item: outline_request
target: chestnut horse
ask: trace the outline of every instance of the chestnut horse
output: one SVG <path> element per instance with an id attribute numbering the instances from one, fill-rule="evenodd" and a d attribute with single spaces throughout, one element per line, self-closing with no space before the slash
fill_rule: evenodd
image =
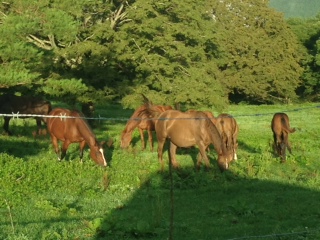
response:
<path id="1" fill-rule="evenodd" d="M 26 114 L 43 115 L 47 115 L 51 111 L 52 107 L 50 102 L 35 97 L 25 96 L 18 96 L 11 94 L 5 94 L 0 96 L 0 113 L 5 114 Z M 7 135 L 13 135 L 9 130 L 9 123 L 12 116 L 4 116 L 4 123 L 3 128 Z M 46 121 L 46 119 L 39 117 L 35 117 L 37 126 L 37 130 L 36 134 L 41 135 L 41 121 Z M 20 118 L 29 118 L 25 116 L 19 117 Z"/>
<path id="2" fill-rule="evenodd" d="M 295 132 L 295 128 L 290 128 L 289 119 L 288 115 L 284 113 L 275 113 L 272 120 L 271 124 L 271 128 L 273 132 L 274 143 L 274 147 L 276 150 L 277 154 L 281 157 L 281 161 L 284 162 L 286 161 L 286 148 L 288 148 L 289 152 L 292 153 L 291 148 L 288 137 L 289 137 L 289 133 L 291 133 Z"/>
<path id="3" fill-rule="evenodd" d="M 53 116 L 47 119 L 47 125 L 48 131 L 51 137 L 52 143 L 55 151 L 58 156 L 58 161 L 62 160 L 65 156 L 68 148 L 71 143 L 79 143 L 80 147 L 80 161 L 82 162 L 84 148 L 87 143 L 90 149 L 90 156 L 98 165 L 105 166 L 107 165 L 104 155 L 102 145 L 97 140 L 94 134 L 85 120 L 83 114 L 77 111 L 72 111 L 67 109 L 59 108 L 54 108 L 49 114 L 49 116 Z M 64 142 L 60 151 L 58 141 Z"/>
<path id="4" fill-rule="evenodd" d="M 233 160 L 237 160 L 237 152 L 238 144 L 237 140 L 239 131 L 239 129 L 238 125 L 236 121 L 231 115 L 225 113 L 221 113 L 216 119 L 213 119 L 213 121 L 219 131 L 219 132 L 222 136 L 222 138 L 227 149 L 231 148 L 233 153 Z"/>
<path id="5" fill-rule="evenodd" d="M 154 123 L 154 119 L 151 119 L 150 115 L 146 112 L 146 106 L 142 105 L 137 109 L 135 111 L 128 121 L 121 135 L 121 140 L 120 147 L 123 148 L 127 148 L 130 144 L 132 140 L 132 134 L 135 128 L 138 128 L 139 131 L 142 144 L 142 147 L 143 151 L 146 147 L 146 144 L 144 136 L 144 131 L 147 131 L 148 135 L 148 139 L 150 144 L 150 148 L 152 152 L 153 150 L 153 138 L 152 133 L 155 129 Z M 154 105 L 155 111 L 156 111 L 160 113 L 169 110 L 173 108 L 170 106 Z"/>
<path id="6" fill-rule="evenodd" d="M 200 152 L 197 158 L 197 167 L 199 168 L 204 158 L 206 167 L 209 168 L 210 164 L 206 151 L 209 145 L 212 143 L 218 155 L 218 164 L 221 171 L 223 171 L 229 168 L 229 163 L 232 159 L 232 153 L 226 149 L 225 145 L 222 143 L 222 139 L 216 127 L 208 117 L 206 113 L 199 111 L 182 112 L 177 110 L 168 110 L 158 115 L 155 124 L 155 129 L 158 141 L 158 158 L 161 164 L 161 168 L 163 169 L 163 150 L 166 139 L 170 139 L 170 154 L 173 167 L 177 167 L 179 166 L 176 160 L 176 151 L 178 147 L 188 148 L 194 146 L 198 146 Z"/>

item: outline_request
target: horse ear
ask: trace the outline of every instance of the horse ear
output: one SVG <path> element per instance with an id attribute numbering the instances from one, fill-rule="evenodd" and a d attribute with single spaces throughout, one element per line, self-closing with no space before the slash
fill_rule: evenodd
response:
<path id="1" fill-rule="evenodd" d="M 140 94 L 142 95 L 144 104 L 148 104 L 152 105 L 152 103 L 144 94 Z"/>

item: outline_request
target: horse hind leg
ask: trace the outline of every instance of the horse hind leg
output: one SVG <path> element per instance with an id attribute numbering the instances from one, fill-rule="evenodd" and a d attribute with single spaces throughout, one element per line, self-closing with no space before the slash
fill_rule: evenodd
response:
<path id="1" fill-rule="evenodd" d="M 286 147 L 287 147 L 285 143 L 283 142 L 281 143 L 280 144 L 280 149 L 281 153 L 280 151 L 281 162 L 284 163 L 286 162 Z"/>
<path id="2" fill-rule="evenodd" d="M 287 148 L 290 154 L 292 154 L 292 152 L 291 145 L 290 145 L 288 137 L 289 137 L 289 136 L 288 132 L 285 136 L 284 134 L 284 141 Z"/>
<path id="3" fill-rule="evenodd" d="M 61 153 L 61 160 L 63 160 L 66 155 L 67 150 L 69 145 L 70 145 L 70 142 L 66 140 L 63 144 L 62 146 Z"/>
<path id="4" fill-rule="evenodd" d="M 276 154 L 280 155 L 278 146 L 278 142 L 276 133 L 273 133 L 273 141 L 274 139 L 273 144 L 273 148 L 274 154 Z"/>

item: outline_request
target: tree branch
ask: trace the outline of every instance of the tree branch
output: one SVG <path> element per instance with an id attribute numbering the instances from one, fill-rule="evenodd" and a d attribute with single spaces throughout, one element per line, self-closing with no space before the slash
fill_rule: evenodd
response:
<path id="1" fill-rule="evenodd" d="M 47 50 L 52 50 L 53 48 L 52 43 L 51 41 L 43 40 L 42 40 L 31 34 L 30 33 L 27 37 L 27 40 L 32 43 L 39 47 L 44 49 Z"/>

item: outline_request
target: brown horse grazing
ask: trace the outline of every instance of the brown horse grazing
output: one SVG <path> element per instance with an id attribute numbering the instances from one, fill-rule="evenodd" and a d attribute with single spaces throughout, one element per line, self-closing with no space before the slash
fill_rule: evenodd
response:
<path id="1" fill-rule="evenodd" d="M 272 120 L 271 124 L 271 128 L 273 132 L 274 144 L 274 149 L 275 147 L 277 153 L 281 158 L 282 162 L 286 162 L 286 148 L 288 148 L 289 152 L 292 153 L 291 148 L 288 137 L 289 133 L 291 133 L 295 132 L 295 128 L 290 128 L 289 119 L 286 113 L 275 113 Z"/>
<path id="2" fill-rule="evenodd" d="M 68 146 L 72 143 L 78 142 L 80 145 L 80 161 L 82 162 L 83 155 L 83 151 L 86 144 L 88 144 L 90 151 L 90 156 L 98 165 L 105 166 L 107 165 L 104 155 L 102 145 L 97 140 L 94 134 L 87 123 L 83 118 L 83 114 L 77 111 L 72 111 L 67 109 L 59 108 L 55 108 L 48 114 L 53 117 L 47 119 L 47 125 L 48 131 L 51 137 L 52 142 L 55 151 L 58 156 L 59 161 L 65 157 Z M 59 140 L 63 142 L 62 148 L 60 152 L 58 142 Z M 65 116 L 70 118 L 62 118 Z M 54 117 L 59 116 L 61 117 Z"/>
<path id="3" fill-rule="evenodd" d="M 135 128 L 138 128 L 139 131 L 142 144 L 142 149 L 144 150 L 146 148 L 146 144 L 144 136 L 144 131 L 147 131 L 148 135 L 148 139 L 150 144 L 150 148 L 152 152 L 153 150 L 153 140 L 152 131 L 154 131 L 155 130 L 154 121 L 151 117 L 146 110 L 146 106 L 142 105 L 137 109 L 135 111 L 128 121 L 121 135 L 121 140 L 120 147 L 123 148 L 127 148 L 130 144 L 132 140 L 132 134 Z M 159 112 L 160 113 L 173 108 L 170 106 L 155 105 L 154 107 L 155 111 Z"/>
<path id="4" fill-rule="evenodd" d="M 221 171 L 223 171 L 229 168 L 229 163 L 232 159 L 232 153 L 227 150 L 224 144 L 222 144 L 222 139 L 216 127 L 208 117 L 206 113 L 199 111 L 183 112 L 176 110 L 169 110 L 159 114 L 155 123 L 155 128 L 158 141 L 158 158 L 161 164 L 161 168 L 163 169 L 163 150 L 166 139 L 170 139 L 170 153 L 172 164 L 175 168 L 179 166 L 176 160 L 176 151 L 177 147 L 182 147 L 186 148 L 194 146 L 198 146 L 200 152 L 197 158 L 197 167 L 199 168 L 202 161 L 204 159 L 206 167 L 209 168 L 210 164 L 206 151 L 209 145 L 213 144 L 215 149 L 218 154 L 218 164 Z"/>
<path id="5" fill-rule="evenodd" d="M 237 140 L 239 131 L 239 127 L 236 121 L 231 115 L 225 113 L 221 113 L 216 119 L 213 119 L 213 121 L 219 131 L 219 132 L 222 136 L 225 145 L 228 149 L 231 148 L 233 153 L 233 160 L 237 160 L 237 152 L 238 144 Z"/>
<path id="6" fill-rule="evenodd" d="M 18 118 L 29 118 L 25 116 L 19 116 L 19 114 L 26 114 L 43 115 L 47 115 L 51 111 L 52 107 L 50 102 L 38 98 L 26 96 L 18 96 L 11 94 L 5 94 L 0 96 L 0 113 L 5 114 L 18 114 Z M 12 116 L 4 116 L 4 123 L 3 128 L 7 135 L 13 135 L 9 130 L 9 123 Z M 46 121 L 46 119 L 41 117 L 35 117 L 37 126 L 37 134 L 40 135 L 41 133 L 41 121 Z"/>

